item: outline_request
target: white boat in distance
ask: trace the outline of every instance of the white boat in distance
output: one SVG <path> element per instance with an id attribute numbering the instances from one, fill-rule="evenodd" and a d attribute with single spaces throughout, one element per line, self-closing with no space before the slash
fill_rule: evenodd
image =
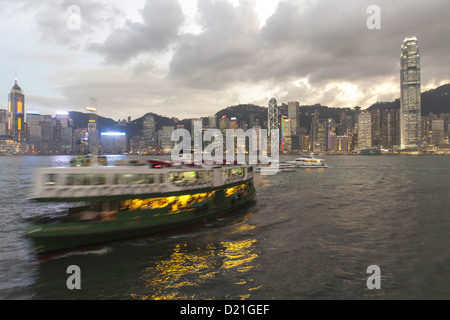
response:
<path id="1" fill-rule="evenodd" d="M 296 167 L 305 168 L 327 168 L 328 166 L 324 163 L 324 159 L 316 158 L 312 155 L 306 155 L 295 159 L 291 161 L 286 161 L 287 164 L 292 164 L 298 166 Z"/>

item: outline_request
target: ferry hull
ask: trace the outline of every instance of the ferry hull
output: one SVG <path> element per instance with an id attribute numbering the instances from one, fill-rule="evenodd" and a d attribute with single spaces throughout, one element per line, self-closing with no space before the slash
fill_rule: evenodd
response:
<path id="1" fill-rule="evenodd" d="M 256 193 L 252 182 L 247 194 L 239 198 L 221 196 L 217 201 L 208 201 L 206 206 L 175 213 L 160 213 L 152 214 L 150 210 L 134 213 L 130 212 L 120 213 L 118 219 L 110 221 L 73 222 L 48 225 L 38 225 L 31 227 L 25 236 L 33 240 L 36 252 L 40 255 L 55 254 L 109 243 L 174 232 L 204 224 L 231 213 L 250 202 Z"/>

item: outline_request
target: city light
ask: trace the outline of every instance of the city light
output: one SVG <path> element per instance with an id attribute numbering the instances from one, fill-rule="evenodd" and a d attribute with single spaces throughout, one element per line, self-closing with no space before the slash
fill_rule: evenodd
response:
<path id="1" fill-rule="evenodd" d="M 125 136 L 126 134 L 127 133 L 119 132 L 102 132 L 101 135 L 104 136 Z"/>

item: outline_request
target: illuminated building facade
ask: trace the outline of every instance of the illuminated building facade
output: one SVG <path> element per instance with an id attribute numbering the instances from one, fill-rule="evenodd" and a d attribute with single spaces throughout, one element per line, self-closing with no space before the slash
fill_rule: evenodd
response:
<path id="1" fill-rule="evenodd" d="M 401 87 L 400 128 L 401 126 L 401 148 L 417 148 L 420 146 L 421 134 L 421 94 L 420 71 L 420 60 L 418 42 L 416 37 L 405 38 L 402 46 L 401 59 L 401 71 L 400 75 Z"/>
<path id="2" fill-rule="evenodd" d="M 434 146 L 439 146 L 444 144 L 444 119 L 432 119 L 432 133 L 431 144 L 436 145 Z"/>
<path id="3" fill-rule="evenodd" d="M 161 150 L 166 154 L 170 154 L 175 144 L 175 142 L 171 140 L 172 134 L 176 127 L 172 126 L 163 126 L 161 130 Z"/>
<path id="4" fill-rule="evenodd" d="M 299 102 L 297 101 L 291 101 L 289 102 L 288 103 L 288 118 L 291 119 L 291 132 L 293 135 L 297 135 L 299 130 L 300 123 Z"/>
<path id="5" fill-rule="evenodd" d="M 156 122 L 154 116 L 150 114 L 146 114 L 143 121 L 143 138 L 145 146 L 149 151 L 154 151 L 157 145 L 157 137 Z"/>
<path id="6" fill-rule="evenodd" d="M 95 120 L 90 119 L 88 125 L 88 140 L 89 152 L 93 154 L 93 155 L 97 155 L 99 152 L 99 134 L 97 129 Z"/>
<path id="7" fill-rule="evenodd" d="M 333 150 L 333 142 L 336 136 L 335 132 L 336 124 L 334 120 L 332 119 L 328 119 L 327 126 L 327 136 L 326 143 L 327 141 L 326 150 Z"/>
<path id="8" fill-rule="evenodd" d="M 101 150 L 103 154 L 124 154 L 127 150 L 127 144 L 126 133 L 120 132 L 102 132 L 100 135 L 100 140 Z"/>
<path id="9" fill-rule="evenodd" d="M 15 83 L 10 92 L 9 95 L 7 119 L 7 131 L 8 135 L 12 137 L 13 140 L 18 141 L 26 141 L 25 116 L 25 97 L 23 91 L 17 83 L 17 79 L 16 78 Z"/>
<path id="10" fill-rule="evenodd" d="M 372 148 L 372 128 L 371 113 L 366 111 L 364 111 L 359 114 L 358 115 L 358 148 L 359 150 L 368 149 Z"/>
<path id="11" fill-rule="evenodd" d="M 388 110 L 382 110 L 382 131 L 381 144 L 384 149 L 388 149 L 393 150 L 394 146 L 398 146 L 400 141 L 399 115 L 399 110 L 390 109 Z"/>
<path id="12" fill-rule="evenodd" d="M 291 133 L 292 127 L 292 119 L 287 118 L 283 117 L 281 123 L 281 151 L 287 153 L 291 152 L 292 150 L 292 131 Z"/>

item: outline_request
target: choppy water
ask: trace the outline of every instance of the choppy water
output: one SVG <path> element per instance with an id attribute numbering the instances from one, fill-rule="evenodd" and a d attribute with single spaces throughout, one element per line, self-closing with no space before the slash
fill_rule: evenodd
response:
<path id="1" fill-rule="evenodd" d="M 174 235 L 105 245 L 95 250 L 77 252 L 37 263 L 31 244 L 21 236 L 30 223 L 29 217 L 64 208 L 29 202 L 26 197 L 32 178 L 32 168 L 46 166 L 67 166 L 69 156 L 10 156 L 0 158 L 0 299 L 278 299 L 450 299 L 450 157 L 426 156 L 324 156 L 329 168 L 280 173 L 274 176 L 254 176 L 258 193 L 254 202 L 236 215 L 195 230 Z M 66 281 L 69 276 L 66 271 L 71 264 L 81 268 L 81 290 L 67 290 Z M 381 290 L 369 290 L 365 282 L 370 275 L 366 271 L 369 265 L 378 265 L 381 271 Z M 287 155 L 283 160 L 295 158 Z"/>

